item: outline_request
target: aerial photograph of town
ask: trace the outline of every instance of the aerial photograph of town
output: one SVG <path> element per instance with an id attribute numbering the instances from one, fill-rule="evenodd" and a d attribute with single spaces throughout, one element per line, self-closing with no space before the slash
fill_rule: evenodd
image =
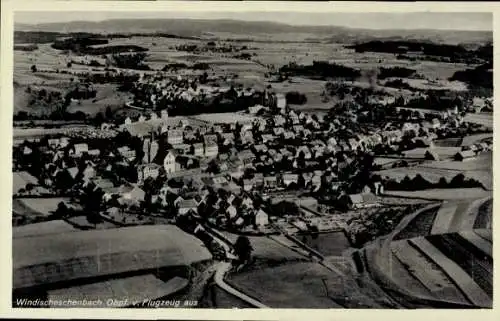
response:
<path id="1" fill-rule="evenodd" d="M 493 15 L 489 13 L 289 13 L 283 12 L 208 13 L 204 12 L 83 12 L 19 11 L 14 14 L 12 189 L 12 308 L 171 308 L 422 309 L 493 309 L 492 213 L 493 209 Z"/>

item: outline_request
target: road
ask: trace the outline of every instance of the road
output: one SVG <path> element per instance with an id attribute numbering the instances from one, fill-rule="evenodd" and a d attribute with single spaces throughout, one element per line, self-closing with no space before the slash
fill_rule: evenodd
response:
<path id="1" fill-rule="evenodd" d="M 269 307 L 256 300 L 241 292 L 229 285 L 224 281 L 224 277 L 227 272 L 231 269 L 231 264 L 228 262 L 221 262 L 217 268 L 215 275 L 215 281 L 218 286 L 227 292 L 254 306 L 258 308 L 269 308 Z"/>

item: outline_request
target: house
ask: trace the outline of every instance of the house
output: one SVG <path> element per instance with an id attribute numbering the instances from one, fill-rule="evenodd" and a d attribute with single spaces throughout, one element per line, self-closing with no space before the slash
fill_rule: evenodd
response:
<path id="1" fill-rule="evenodd" d="M 240 217 L 233 223 L 237 226 L 242 226 L 244 223 L 244 219 L 241 217 Z"/>
<path id="2" fill-rule="evenodd" d="M 379 205 L 377 197 L 374 194 L 370 193 L 364 193 L 362 194 L 358 194 L 344 195 L 346 196 L 345 200 L 347 201 L 347 205 L 352 208 L 357 209 L 365 208 L 374 207 Z"/>
<path id="3" fill-rule="evenodd" d="M 258 227 L 262 227 L 268 225 L 269 223 L 269 217 L 267 213 L 266 213 L 261 209 L 259 209 L 255 216 L 255 223 Z"/>
<path id="4" fill-rule="evenodd" d="M 284 139 L 294 139 L 295 137 L 295 133 L 292 131 L 285 131 L 283 134 Z"/>
<path id="5" fill-rule="evenodd" d="M 242 200 L 241 206 L 248 208 L 253 208 L 253 200 L 249 197 L 248 196 L 246 197 Z"/>
<path id="6" fill-rule="evenodd" d="M 119 193 L 121 196 L 119 200 L 120 203 L 136 203 L 136 204 L 141 202 L 144 201 L 145 197 L 145 193 L 142 189 L 137 186 L 132 187 L 128 186 L 121 186 L 119 190 Z"/>
<path id="7" fill-rule="evenodd" d="M 284 94 L 279 93 L 277 94 L 276 95 L 276 104 L 277 108 L 282 109 L 286 108 L 287 104 L 286 98 Z"/>
<path id="8" fill-rule="evenodd" d="M 257 152 L 267 152 L 268 149 L 266 145 L 264 144 L 258 144 L 260 145 L 255 145 L 254 148 Z"/>
<path id="9" fill-rule="evenodd" d="M 282 126 L 286 123 L 286 119 L 282 116 L 281 115 L 278 115 L 274 116 L 274 124 L 275 128 L 278 127 Z"/>
<path id="10" fill-rule="evenodd" d="M 32 153 L 32 149 L 28 148 L 30 147 L 25 146 L 23 149 L 23 154 L 26 155 L 30 155 Z"/>
<path id="11" fill-rule="evenodd" d="M 304 155 L 304 159 L 306 159 L 307 160 L 312 158 L 312 154 L 310 150 L 307 146 L 300 146 L 299 148 L 298 146 L 295 157 L 299 157 L 302 153 Z"/>
<path id="12" fill-rule="evenodd" d="M 222 133 L 221 135 L 223 142 L 224 145 L 229 145 L 234 144 L 234 142 L 235 138 L 234 133 Z"/>
<path id="13" fill-rule="evenodd" d="M 425 157 L 426 161 L 427 160 L 439 161 L 440 160 L 439 156 L 437 152 L 433 150 L 427 150 L 424 157 Z"/>
<path id="14" fill-rule="evenodd" d="M 243 162 L 243 165 L 246 166 L 252 164 L 256 157 L 254 153 L 251 151 L 247 149 L 246 150 L 242 150 L 238 155 L 238 159 Z"/>
<path id="15" fill-rule="evenodd" d="M 124 158 L 128 160 L 132 160 L 134 159 L 136 155 L 136 151 L 135 150 L 131 150 L 128 146 L 122 146 L 124 147 L 120 147 L 117 149 L 119 154 Z"/>
<path id="16" fill-rule="evenodd" d="M 274 135 L 278 136 L 283 134 L 285 131 L 286 130 L 282 127 L 274 127 L 273 130 Z"/>
<path id="17" fill-rule="evenodd" d="M 302 133 L 300 132 L 304 131 L 304 126 L 302 125 L 294 125 L 293 127 L 293 131 L 298 134 L 298 133 Z"/>
<path id="18" fill-rule="evenodd" d="M 96 171 L 92 165 L 88 164 L 86 168 L 84 169 L 83 174 L 83 179 L 87 181 L 95 177 L 96 175 Z"/>
<path id="19" fill-rule="evenodd" d="M 276 136 L 269 134 L 264 134 L 261 136 L 262 138 L 263 143 L 271 142 L 275 140 Z"/>
<path id="20" fill-rule="evenodd" d="M 55 148 L 59 146 L 60 142 L 60 140 L 56 138 L 52 139 L 48 139 L 48 146 L 51 148 Z"/>
<path id="21" fill-rule="evenodd" d="M 203 143 L 196 143 L 194 144 L 193 145 L 194 155 L 200 157 L 204 156 L 204 148 Z"/>
<path id="22" fill-rule="evenodd" d="M 241 140 L 243 144 L 253 144 L 254 142 L 253 133 L 250 131 L 246 131 L 241 133 Z"/>
<path id="23" fill-rule="evenodd" d="M 181 130 L 177 130 L 173 129 L 175 130 L 168 130 L 167 137 L 167 142 L 172 145 L 180 144 L 183 143 L 183 131 Z"/>
<path id="24" fill-rule="evenodd" d="M 78 173 L 79 173 L 79 171 L 77 167 L 71 167 L 73 168 L 68 168 L 67 170 L 69 174 L 70 174 L 73 179 L 75 179 L 76 178 Z"/>
<path id="25" fill-rule="evenodd" d="M 277 177 L 275 176 L 266 176 L 264 177 L 264 181 L 263 183 L 265 188 L 276 188 L 277 186 Z"/>
<path id="26" fill-rule="evenodd" d="M 98 149 L 91 149 L 93 150 L 89 150 L 88 153 L 89 156 L 93 156 L 96 157 L 100 155 L 100 150 Z"/>
<path id="27" fill-rule="evenodd" d="M 263 186 L 264 182 L 264 174 L 262 173 L 255 173 L 253 179 L 254 184 L 257 186 Z"/>
<path id="28" fill-rule="evenodd" d="M 196 201 L 193 199 L 186 199 L 188 200 L 183 200 L 179 202 L 178 203 L 178 214 L 180 215 L 184 215 L 191 211 L 197 213 L 198 206 L 197 205 Z"/>
<path id="29" fill-rule="evenodd" d="M 160 170 L 160 165 L 155 164 L 151 163 L 152 164 L 145 164 L 138 167 L 138 182 L 141 183 L 145 181 L 148 177 L 155 179 L 159 176 L 160 173 L 159 168 Z"/>
<path id="30" fill-rule="evenodd" d="M 87 153 L 88 151 L 88 145 L 85 143 L 79 143 L 81 144 L 76 144 L 74 145 L 72 150 L 74 155 L 76 156 L 80 156 L 84 153 Z"/>
<path id="31" fill-rule="evenodd" d="M 127 117 L 124 122 L 125 125 L 129 125 L 132 124 L 132 121 L 130 117 Z"/>
<path id="32" fill-rule="evenodd" d="M 237 212 L 238 212 L 235 206 L 232 205 L 230 206 L 226 209 L 226 213 L 228 214 L 230 219 L 232 219 L 236 217 L 237 216 Z"/>
<path id="33" fill-rule="evenodd" d="M 205 145 L 205 157 L 216 157 L 218 154 L 218 145 L 215 143 L 209 143 Z"/>
<path id="34" fill-rule="evenodd" d="M 180 170 L 181 169 L 180 165 L 177 161 L 177 157 L 180 155 L 174 150 L 172 149 L 168 151 L 168 152 L 164 159 L 163 164 L 165 171 L 167 174 L 176 172 Z"/>
<path id="35" fill-rule="evenodd" d="M 243 182 L 243 189 L 246 191 L 251 191 L 253 189 L 254 185 L 254 181 L 249 179 L 244 179 Z"/>
<path id="36" fill-rule="evenodd" d="M 172 145 L 172 149 L 173 149 L 180 153 L 181 154 L 185 154 L 189 153 L 190 149 L 191 149 L 191 145 L 182 143 L 183 144 L 178 144 Z"/>
<path id="37" fill-rule="evenodd" d="M 248 110 L 250 114 L 254 114 L 254 115 L 258 113 L 261 109 L 264 109 L 264 106 L 260 105 L 254 105 L 256 106 L 249 107 Z"/>
<path id="38" fill-rule="evenodd" d="M 455 154 L 454 159 L 457 161 L 464 161 L 471 160 L 475 159 L 476 155 L 476 153 L 475 152 L 471 150 L 466 150 L 468 151 L 462 151 Z"/>
<path id="39" fill-rule="evenodd" d="M 218 140 L 217 135 L 213 134 L 208 134 L 203 136 L 204 142 L 205 144 L 212 143 L 217 143 Z"/>
<path id="40" fill-rule="evenodd" d="M 298 182 L 298 174 L 283 174 L 282 179 L 282 183 L 287 186 L 288 186 L 293 183 L 297 184 Z"/>

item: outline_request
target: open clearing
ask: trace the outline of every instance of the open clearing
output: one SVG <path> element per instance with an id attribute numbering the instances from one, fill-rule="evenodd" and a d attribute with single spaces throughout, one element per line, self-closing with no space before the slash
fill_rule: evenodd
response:
<path id="1" fill-rule="evenodd" d="M 30 215 L 38 215 L 49 216 L 52 212 L 56 210 L 59 203 L 62 202 L 68 202 L 70 198 L 19 198 L 14 200 L 13 207 L 15 212 L 19 214 Z"/>
<path id="2" fill-rule="evenodd" d="M 402 197 L 411 198 L 421 198 L 441 200 L 458 200 L 468 198 L 477 198 L 490 196 L 492 191 L 488 191 L 481 188 L 461 188 L 459 189 L 430 189 L 419 191 L 385 191 L 385 195 Z"/>
<path id="3" fill-rule="evenodd" d="M 301 255 L 285 246 L 275 241 L 268 237 L 264 236 L 248 236 L 248 237 L 253 248 L 252 256 L 258 260 L 273 261 L 302 260 L 307 258 Z M 238 235 L 227 232 L 222 232 L 224 235 L 226 237 L 234 243 L 237 239 Z"/>

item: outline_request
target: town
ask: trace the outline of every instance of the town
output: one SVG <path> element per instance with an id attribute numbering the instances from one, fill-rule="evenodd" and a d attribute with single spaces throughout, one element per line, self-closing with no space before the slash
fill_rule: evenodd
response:
<path id="1" fill-rule="evenodd" d="M 48 291 L 43 286 L 84 278 L 163 268 L 161 275 L 127 276 L 123 282 L 140 301 L 155 307 L 154 300 L 197 301 L 208 307 L 222 307 L 217 301 L 228 295 L 237 307 L 290 307 L 291 299 L 273 299 L 271 288 L 255 289 L 251 283 L 279 273 L 292 276 L 293 269 L 322 269 L 345 282 L 343 286 L 324 285 L 336 288 L 329 303 L 313 298 L 304 301 L 307 307 L 374 307 L 471 306 L 488 307 L 492 299 L 491 219 L 492 201 L 493 100 L 478 90 L 448 90 L 441 87 L 458 84 L 404 75 L 410 70 L 398 67 L 380 67 L 378 72 L 363 74 L 357 69 L 315 60 L 311 67 L 292 63 L 277 68 L 266 64 L 265 85 L 250 85 L 236 73 L 211 71 L 203 62 L 191 67 L 177 62 L 155 70 L 146 65 L 144 52 L 102 56 L 108 42 L 91 38 L 84 40 L 97 47 L 84 47 L 66 64 L 73 88 L 66 96 L 36 89 L 32 84 L 22 93 L 33 96 L 36 104 L 61 104 L 48 116 L 40 117 L 21 111 L 14 115 L 13 164 L 13 229 L 15 270 L 14 297 L 49 297 L 66 293 L 95 294 L 88 283 Z M 102 243 L 97 247 L 109 256 L 77 271 L 66 271 L 38 279 L 26 274 L 44 262 L 52 264 L 72 258 L 89 239 Z M 215 55 L 226 58 L 238 52 L 237 60 L 253 61 L 259 54 L 246 53 L 251 47 L 188 39 L 168 50 L 196 55 Z M 104 85 L 118 82 L 122 103 L 116 112 L 108 108 L 92 116 L 64 111 L 96 99 Z M 326 79 L 317 100 L 328 108 L 319 112 L 307 109 L 309 97 L 299 87 L 319 71 Z M 453 249 L 471 256 L 480 266 L 472 277 L 468 267 L 454 259 Z M 53 243 L 60 247 L 47 258 L 40 258 L 35 248 Z M 76 50 L 72 39 L 54 42 L 50 50 Z M 72 71 L 75 65 L 88 64 L 81 54 L 95 56 L 89 64 L 96 72 Z M 397 259 L 398 277 L 385 275 L 393 256 Z M 27 70 L 28 75 L 49 75 L 53 72 L 40 66 Z M 440 260 L 444 255 L 455 261 L 453 275 Z M 444 283 L 449 291 L 441 296 L 430 290 L 436 286 Z M 417 278 L 423 285 L 405 288 L 409 278 Z M 392 77 L 412 79 L 412 86 Z M 298 90 L 283 90 L 285 82 Z M 308 292 L 304 284 L 296 298 Z M 23 52 L 27 55 L 39 49 L 30 47 Z M 139 283 L 149 287 L 141 295 Z M 23 251 L 34 252 L 29 259 Z M 464 297 L 465 290 L 476 294 Z M 480 60 L 485 66 L 493 62 Z"/>

